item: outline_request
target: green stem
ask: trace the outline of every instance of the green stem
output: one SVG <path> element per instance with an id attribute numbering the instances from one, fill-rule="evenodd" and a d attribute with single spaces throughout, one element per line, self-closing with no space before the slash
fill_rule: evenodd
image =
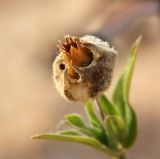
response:
<path id="1" fill-rule="evenodd" d="M 101 108 L 98 98 L 96 96 L 95 100 L 100 113 L 102 120 L 106 119 L 105 118 L 105 116 L 102 109 Z M 111 158 L 113 159 L 127 159 L 126 155 L 124 154 L 120 155 L 122 156 L 115 156 Z"/>
<path id="2" fill-rule="evenodd" d="M 126 155 L 120 155 L 122 156 L 118 156 L 111 158 L 114 159 L 127 159 Z"/>

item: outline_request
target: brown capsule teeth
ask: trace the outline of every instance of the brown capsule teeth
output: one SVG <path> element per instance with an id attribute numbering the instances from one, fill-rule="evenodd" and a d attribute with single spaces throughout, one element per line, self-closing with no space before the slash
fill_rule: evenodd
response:
<path id="1" fill-rule="evenodd" d="M 66 38 L 65 36 L 65 42 L 69 45 L 71 45 L 73 42 L 71 36 L 67 36 Z"/>
<path id="2" fill-rule="evenodd" d="M 73 38 L 70 37 L 69 40 L 70 40 L 70 44 L 74 43 Z"/>
<path id="3" fill-rule="evenodd" d="M 60 49 L 65 49 L 67 47 L 65 46 L 69 46 L 67 44 L 62 42 L 62 41 L 59 40 L 58 43 L 57 47 Z"/>
<path id="4" fill-rule="evenodd" d="M 59 40 L 57 45 L 56 45 L 60 50 L 62 47 L 62 42 Z"/>
<path id="5" fill-rule="evenodd" d="M 70 42 L 68 36 L 66 39 L 65 37 L 65 41 L 69 46 Z"/>
<path id="6" fill-rule="evenodd" d="M 62 41 L 60 40 L 58 40 L 59 45 L 62 45 Z"/>
<path id="7" fill-rule="evenodd" d="M 74 37 L 68 36 L 66 36 L 65 39 L 66 44 L 69 45 L 74 45 L 75 47 L 76 44 L 76 40 L 79 38 L 72 36 Z"/>
<path id="8" fill-rule="evenodd" d="M 73 36 L 72 39 L 74 43 L 75 43 L 78 38 L 77 38 Z"/>
<path id="9" fill-rule="evenodd" d="M 58 44 L 55 46 L 59 49 L 61 49 L 61 46 Z"/>
<path id="10" fill-rule="evenodd" d="M 77 46 L 78 49 L 80 46 L 80 42 L 78 38 L 75 42 Z"/>
<path id="11" fill-rule="evenodd" d="M 82 45 L 79 39 L 76 40 L 76 45 L 78 49 L 78 50 L 82 51 Z"/>
<path id="12" fill-rule="evenodd" d="M 68 46 L 68 45 L 65 41 L 63 44 L 64 46 Z"/>

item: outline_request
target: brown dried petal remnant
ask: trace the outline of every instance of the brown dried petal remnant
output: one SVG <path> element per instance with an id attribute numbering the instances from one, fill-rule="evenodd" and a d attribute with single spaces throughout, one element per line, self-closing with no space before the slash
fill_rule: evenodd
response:
<path id="1" fill-rule="evenodd" d="M 100 93 L 107 89 L 110 84 L 114 67 L 115 62 L 116 52 L 113 47 L 112 49 L 108 43 L 103 41 L 96 37 L 92 36 L 77 37 L 68 35 L 64 37 L 64 42 L 59 41 L 58 47 L 60 53 L 56 58 L 53 64 L 53 76 L 55 84 L 58 90 L 62 96 L 69 100 L 76 101 L 83 101 L 89 98 L 94 98 Z"/>
<path id="2" fill-rule="evenodd" d="M 78 67 L 82 67 L 87 66 L 90 62 L 91 64 L 92 58 L 93 60 L 92 54 L 89 50 L 81 45 L 79 38 L 68 36 L 65 37 L 65 42 L 64 42 L 59 41 L 59 44 L 57 46 L 62 54 L 63 52 L 64 59 L 66 63 L 68 66 L 67 74 L 72 78 L 78 79 L 79 77 L 78 73 L 76 73 L 72 66 L 72 63 Z"/>

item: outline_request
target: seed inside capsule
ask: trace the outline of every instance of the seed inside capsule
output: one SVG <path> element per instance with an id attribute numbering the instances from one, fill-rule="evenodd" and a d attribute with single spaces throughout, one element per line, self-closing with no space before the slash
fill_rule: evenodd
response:
<path id="1" fill-rule="evenodd" d="M 79 78 L 79 76 L 75 71 L 73 68 L 72 63 L 78 67 L 83 67 L 87 66 L 92 62 L 93 58 L 93 56 L 91 52 L 87 48 L 83 47 L 81 42 L 80 42 L 79 38 L 75 37 L 74 37 L 69 36 L 65 37 L 65 42 L 62 43 L 60 40 L 59 43 L 58 47 L 63 54 L 65 62 L 68 66 L 67 74 L 72 78 L 77 79 Z"/>

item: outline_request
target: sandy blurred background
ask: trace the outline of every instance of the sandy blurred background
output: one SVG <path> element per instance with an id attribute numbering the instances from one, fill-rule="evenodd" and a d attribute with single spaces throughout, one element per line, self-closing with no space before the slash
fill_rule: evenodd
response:
<path id="1" fill-rule="evenodd" d="M 143 41 L 139 53 L 131 88 L 131 101 L 138 116 L 139 124 L 139 135 L 136 143 L 130 153 L 131 158 L 144 159 L 160 159 L 160 153 L 160 84 L 160 23 L 159 10 L 160 8 L 159 1 L 149 0 L 70 0 L 0 0 L 0 159 L 82 159 L 86 159 L 90 158 L 95 159 L 105 159 L 106 156 L 94 150 L 77 144 L 57 142 L 31 140 L 30 136 L 41 132 L 54 131 L 57 125 L 63 118 L 65 114 L 74 112 L 84 114 L 83 105 L 74 103 L 68 103 L 63 100 L 57 92 L 51 78 L 52 74 L 52 70 L 51 66 L 57 50 L 56 48 L 57 40 L 62 38 L 64 34 L 82 35 L 89 34 L 97 35 L 113 44 L 119 52 L 113 83 L 113 85 L 126 61 L 129 49 L 131 44 L 139 34 L 143 34 Z M 112 89 L 112 86 L 107 93 L 109 96 Z"/>

